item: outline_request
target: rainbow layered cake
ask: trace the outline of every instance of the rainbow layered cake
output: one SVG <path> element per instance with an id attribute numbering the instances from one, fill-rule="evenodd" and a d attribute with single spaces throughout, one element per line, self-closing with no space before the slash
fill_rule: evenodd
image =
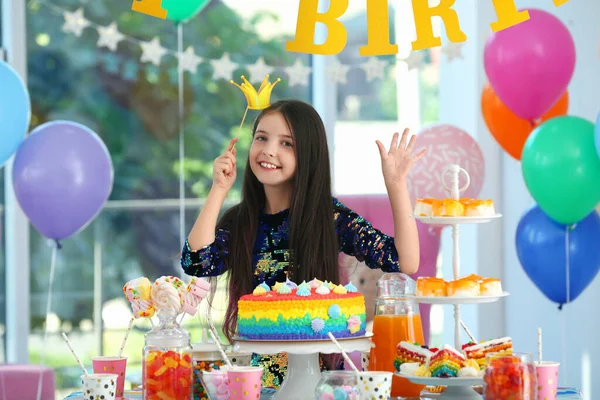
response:
<path id="1" fill-rule="evenodd" d="M 480 368 L 485 366 L 486 358 L 487 354 L 496 353 L 499 355 L 511 355 L 513 350 L 512 341 L 510 337 L 506 337 L 502 338 L 490 340 L 479 343 L 470 342 L 462 346 L 462 349 L 468 359 L 472 359 L 476 361 L 480 367 Z"/>
<path id="2" fill-rule="evenodd" d="M 449 377 L 456 377 L 461 369 L 464 365 L 466 360 L 465 356 L 450 346 L 445 346 L 444 348 L 440 349 L 431 356 L 429 366 L 432 377 L 440 377 L 444 378 Z"/>
<path id="3" fill-rule="evenodd" d="M 238 334 L 240 338 L 248 340 L 304 340 L 329 339 L 329 331 L 337 338 L 365 336 L 366 326 L 365 299 L 350 282 L 344 286 L 315 279 L 308 283 L 303 281 L 299 286 L 289 280 L 271 287 L 263 283 L 255 288 L 252 294 L 242 296 L 238 303 Z"/>
<path id="4" fill-rule="evenodd" d="M 401 365 L 407 363 L 415 363 L 424 364 L 428 363 L 429 359 L 433 354 L 433 352 L 425 346 L 422 346 L 417 343 L 412 343 L 403 341 L 398 344 L 396 354 L 394 361 L 394 365 L 397 371 L 401 371 Z"/>

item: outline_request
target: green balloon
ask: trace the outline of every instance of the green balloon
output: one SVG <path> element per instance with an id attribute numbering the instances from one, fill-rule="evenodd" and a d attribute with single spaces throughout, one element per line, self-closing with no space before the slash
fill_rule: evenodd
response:
<path id="1" fill-rule="evenodd" d="M 600 158 L 595 150 L 594 139 L 594 124 L 582 118 L 571 116 L 559 116 L 551 119 L 539 126 L 530 134 L 523 149 L 521 162 L 523 176 L 528 190 L 539 206 L 548 216 L 557 222 L 568 225 L 579 222 L 592 212 L 600 200 Z"/>
<path id="2" fill-rule="evenodd" d="M 167 12 L 167 19 L 177 22 L 181 22 L 186 21 L 192 18 L 204 9 L 211 0 L 162 0 L 162 6 Z"/>

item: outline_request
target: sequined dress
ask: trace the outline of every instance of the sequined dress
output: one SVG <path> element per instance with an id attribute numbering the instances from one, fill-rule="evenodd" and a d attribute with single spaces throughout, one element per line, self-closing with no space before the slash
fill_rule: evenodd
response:
<path id="1" fill-rule="evenodd" d="M 393 238 L 384 234 L 359 215 L 334 198 L 333 203 L 333 221 L 338 238 L 339 251 L 356 258 L 371 268 L 380 269 L 385 272 L 400 272 L 398 257 Z M 253 251 L 254 266 L 254 287 L 264 282 L 271 287 L 277 282 L 285 282 L 289 261 L 289 242 L 288 238 L 289 226 L 288 221 L 289 209 L 273 214 L 261 213 L 256 240 Z M 193 252 L 186 241 L 182 252 L 181 265 L 186 274 L 200 277 L 217 276 L 226 272 L 224 260 L 228 252 L 229 232 L 225 229 L 218 229 L 213 243 Z M 286 371 L 287 359 L 285 354 L 277 355 L 253 355 L 252 364 L 264 366 L 267 373 L 263 374 L 263 386 L 278 388 L 281 384 Z"/>

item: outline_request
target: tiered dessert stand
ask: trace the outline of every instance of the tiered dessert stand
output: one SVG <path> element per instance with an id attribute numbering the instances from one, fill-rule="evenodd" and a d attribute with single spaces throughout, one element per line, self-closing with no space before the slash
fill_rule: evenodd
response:
<path id="1" fill-rule="evenodd" d="M 446 386 L 446 390 L 437 398 L 448 400 L 462 400 L 481 399 L 481 396 L 472 387 L 483 384 L 483 379 L 474 377 L 452 378 L 417 377 L 396 372 L 396 374 L 408 379 L 413 383 L 431 386 Z M 493 216 L 477 217 L 429 217 L 412 215 L 412 217 L 425 224 L 440 225 L 450 225 L 452 229 L 453 249 L 453 279 L 460 279 L 459 229 L 460 224 L 486 223 L 501 217 L 501 213 Z M 452 304 L 454 308 L 455 330 L 455 346 L 456 350 L 461 350 L 461 304 L 476 304 L 496 302 L 501 298 L 510 295 L 505 291 L 500 296 L 455 297 L 414 296 L 417 302 L 431 304 Z M 446 190 L 450 191 L 450 198 L 459 200 L 461 192 L 465 191 L 470 186 L 470 178 L 468 173 L 458 165 L 453 164 L 446 167 L 442 176 L 442 181 Z M 464 186 L 459 189 L 459 175 L 462 171 L 466 179 Z M 451 181 L 450 188 L 446 184 L 445 177 L 450 175 Z"/>
<path id="2" fill-rule="evenodd" d="M 288 364 L 285 379 L 273 398 L 275 400 L 304 400 L 314 397 L 314 393 L 321 376 L 319 364 L 319 353 L 332 354 L 341 352 L 330 339 L 297 341 L 247 340 L 237 338 L 233 348 L 233 352 L 265 354 L 275 354 L 283 352 L 288 353 Z M 337 341 L 346 353 L 357 351 L 369 352 L 372 346 L 371 338 L 373 333 L 368 333 L 364 336 L 352 338 L 338 338 Z"/>

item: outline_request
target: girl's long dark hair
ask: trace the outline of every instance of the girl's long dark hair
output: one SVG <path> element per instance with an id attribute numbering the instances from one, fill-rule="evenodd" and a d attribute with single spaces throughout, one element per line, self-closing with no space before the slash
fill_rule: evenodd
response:
<path id="1" fill-rule="evenodd" d="M 333 205 L 329 156 L 325 128 L 322 120 L 314 108 L 309 104 L 296 100 L 284 100 L 275 103 L 261 112 L 254 124 L 253 136 L 262 117 L 268 114 L 278 112 L 285 118 L 292 133 L 297 166 L 293 181 L 293 188 L 289 216 L 290 263 L 288 277 L 298 283 L 316 278 L 339 283 L 338 255 L 338 241 L 333 222 Z M 237 331 L 237 303 L 241 296 L 251 293 L 254 288 L 254 270 L 253 251 L 259 220 L 259 215 L 265 206 L 265 195 L 263 186 L 252 172 L 248 158 L 243 179 L 242 198 L 240 203 L 226 210 L 216 228 L 226 228 L 230 231 L 229 252 L 225 259 L 225 264 L 229 272 L 229 302 L 226 313 L 223 330 L 230 342 Z"/>

